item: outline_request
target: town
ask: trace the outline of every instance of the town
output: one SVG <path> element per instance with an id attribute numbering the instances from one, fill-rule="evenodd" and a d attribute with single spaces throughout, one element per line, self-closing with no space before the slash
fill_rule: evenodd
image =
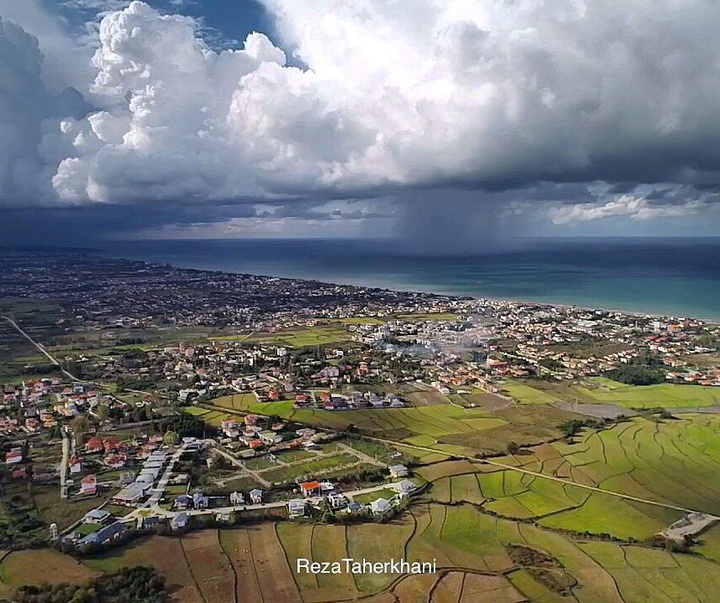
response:
<path id="1" fill-rule="evenodd" d="M 432 500 L 438 490 L 426 468 L 446 458 L 486 461 L 554 440 L 598 419 L 610 422 L 655 408 L 658 392 L 686 392 L 676 410 L 713 409 L 720 384 L 717 325 L 690 318 L 649 316 L 549 304 L 404 293 L 302 281 L 179 269 L 75 253 L 48 256 L 28 253 L 0 260 L 2 395 L 0 426 L 4 459 L 0 539 L 5 548 L 50 544 L 77 555 L 94 555 L 148 534 L 170 534 L 263 521 L 357 524 L 393 521 L 418 501 Z M 622 398 L 635 385 L 647 397 L 625 405 Z M 99 276 L 78 279 L 79 271 Z"/>

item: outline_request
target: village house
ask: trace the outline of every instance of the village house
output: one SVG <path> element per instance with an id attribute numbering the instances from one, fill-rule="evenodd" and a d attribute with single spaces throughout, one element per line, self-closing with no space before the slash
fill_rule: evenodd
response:
<path id="1" fill-rule="evenodd" d="M 250 500 L 252 504 L 261 504 L 264 492 L 262 490 L 258 489 L 252 489 L 249 494 L 250 496 Z"/>
<path id="2" fill-rule="evenodd" d="M 195 492 L 192 496 L 193 509 L 207 509 L 209 506 L 209 497 L 205 496 L 202 492 Z"/>
<path id="3" fill-rule="evenodd" d="M 110 512 L 106 510 L 98 508 L 99 509 L 94 509 L 85 514 L 82 520 L 83 523 L 105 524 L 112 516 Z"/>
<path id="4" fill-rule="evenodd" d="M 394 479 L 405 477 L 409 476 L 409 471 L 407 467 L 403 465 L 399 464 L 395 465 L 389 467 L 390 476 Z"/>
<path id="5" fill-rule="evenodd" d="M 81 479 L 80 494 L 83 495 L 88 495 L 88 496 L 97 494 L 97 479 L 96 474 L 91 474 L 86 476 Z"/>
<path id="6" fill-rule="evenodd" d="M 186 512 L 181 512 L 174 515 L 171 520 L 171 530 L 176 531 L 185 528 L 189 522 L 189 517 Z"/>
<path id="7" fill-rule="evenodd" d="M 398 495 L 402 498 L 409 496 L 417 490 L 417 486 L 413 482 L 409 480 L 403 480 L 396 483 L 391 484 L 391 487 L 398 492 Z"/>
<path id="8" fill-rule="evenodd" d="M 16 464 L 22 462 L 23 458 L 23 453 L 21 448 L 13 448 L 10 452 L 5 453 L 5 464 Z"/>
<path id="9" fill-rule="evenodd" d="M 149 488 L 149 485 L 138 482 L 133 482 L 133 483 L 124 488 L 113 497 L 115 501 L 121 504 L 125 504 L 132 505 L 140 502 Z"/>
<path id="10" fill-rule="evenodd" d="M 16 469 L 11 472 L 11 478 L 14 479 L 24 479 L 28 477 L 28 472 L 27 467 L 22 467 L 17 469 Z"/>
<path id="11" fill-rule="evenodd" d="M 182 494 L 176 497 L 173 503 L 173 508 L 179 510 L 186 510 L 189 506 L 192 500 L 190 496 Z"/>
<path id="12" fill-rule="evenodd" d="M 83 548 L 90 545 L 106 545 L 119 539 L 127 530 L 126 525 L 119 521 L 117 521 L 102 528 L 97 531 L 87 535 L 78 542 L 78 547 Z"/>
<path id="13" fill-rule="evenodd" d="M 81 458 L 75 456 L 75 457 L 70 458 L 69 462 L 68 462 L 70 470 L 70 474 L 74 475 L 82 472 L 83 468 L 83 463 Z"/>
<path id="14" fill-rule="evenodd" d="M 328 496 L 328 500 L 330 504 L 333 509 L 339 509 L 345 507 L 347 504 L 347 500 L 345 496 L 341 494 L 337 494 L 333 493 Z"/>
<path id="15" fill-rule="evenodd" d="M 301 494 L 306 498 L 319 495 L 320 491 L 320 483 L 317 481 L 311 481 L 309 482 L 304 482 L 299 485 Z"/>
<path id="16" fill-rule="evenodd" d="M 86 445 L 86 453 L 95 453 L 102 452 L 104 449 L 102 438 L 94 437 L 89 439 Z"/>
<path id="17" fill-rule="evenodd" d="M 306 501 L 302 499 L 292 499 L 294 500 L 289 500 L 287 504 L 289 517 L 294 518 L 301 517 L 305 516 L 306 512 Z"/>
<path id="18" fill-rule="evenodd" d="M 110 454 L 104 458 L 104 464 L 108 467 L 112 469 L 119 469 L 124 467 L 127 461 L 127 454 Z"/>
<path id="19" fill-rule="evenodd" d="M 392 507 L 390 503 L 387 499 L 383 498 L 379 498 L 374 501 L 370 503 L 371 510 L 374 516 L 379 517 L 384 517 L 391 513 Z"/>

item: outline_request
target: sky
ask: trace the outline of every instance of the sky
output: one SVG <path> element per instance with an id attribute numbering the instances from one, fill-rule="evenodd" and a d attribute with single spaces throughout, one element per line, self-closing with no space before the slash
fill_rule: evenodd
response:
<path id="1" fill-rule="evenodd" d="M 707 236 L 720 234 L 720 40 L 720 4 L 714 0 L 628 0 L 618 12 L 616 0 L 413 0 L 411 12 L 404 0 L 146 0 L 0 0 L 0 244 L 71 244 L 154 238 L 341 237 L 393 238 L 409 246 L 470 251 L 518 236 Z"/>

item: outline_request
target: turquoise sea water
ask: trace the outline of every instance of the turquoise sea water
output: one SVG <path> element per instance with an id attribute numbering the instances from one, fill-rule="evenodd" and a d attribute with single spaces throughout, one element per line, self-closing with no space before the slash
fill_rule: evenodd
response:
<path id="1" fill-rule="evenodd" d="M 542 239 L 514 243 L 506 249 L 461 256 L 420 255 L 405 253 L 397 243 L 363 240 L 237 240 L 125 242 L 101 251 L 103 255 L 166 263 L 183 267 L 312 279 L 388 288 L 498 298 L 526 300 L 720 320 L 720 238 L 684 238 L 646 239 Z"/>

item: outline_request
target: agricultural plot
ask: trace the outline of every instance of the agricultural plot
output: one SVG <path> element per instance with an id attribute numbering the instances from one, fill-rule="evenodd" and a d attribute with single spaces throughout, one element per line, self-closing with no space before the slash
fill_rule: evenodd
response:
<path id="1" fill-rule="evenodd" d="M 671 554 L 665 551 L 606 543 L 586 543 L 578 546 L 604 568 L 613 577 L 620 595 L 624 601 L 654 601 L 671 603 L 677 601 L 714 601 L 717 581 L 720 577 L 720 566 L 706 560 L 687 555 Z"/>
<path id="2" fill-rule="evenodd" d="M 259 403 L 255 395 L 251 393 L 245 394 L 236 394 L 213 399 L 213 405 L 232 410 L 243 411 L 249 410 L 250 406 Z"/>
<path id="3" fill-rule="evenodd" d="M 641 418 L 630 420 L 601 431 L 584 431 L 576 443 L 557 442 L 537 447 L 530 453 L 499 459 L 501 463 L 565 480 L 555 481 L 527 473 L 464 461 L 447 461 L 418 469 L 417 473 L 432 483 L 428 496 L 439 502 L 469 502 L 500 516 L 515 519 L 531 519 L 546 527 L 582 533 L 607 534 L 620 538 L 647 539 L 684 515 L 684 511 L 660 506 L 667 505 L 720 515 L 720 485 L 714 477 L 720 470 L 720 418 L 703 415 L 683 415 L 683 419 L 657 422 Z M 573 485 L 579 484 L 601 489 L 596 491 Z M 626 498 L 604 493 L 623 494 Z"/>
<path id="4" fill-rule="evenodd" d="M 276 466 L 276 468 L 263 471 L 261 474 L 264 479 L 272 483 L 280 483 L 307 478 L 323 476 L 346 467 L 355 467 L 359 462 L 358 457 L 347 453 L 340 453 L 321 457 L 317 457 L 312 459 L 285 466 Z"/>
<path id="5" fill-rule="evenodd" d="M 656 408 L 679 409 L 701 408 L 720 404 L 720 392 L 713 388 L 696 385 L 662 384 L 643 386 L 628 385 L 597 376 L 578 384 L 535 381 L 524 381 L 510 380 L 502 386 L 503 391 L 522 404 L 547 405 L 567 403 L 608 404 L 627 409 L 652 409 Z"/>
<path id="6" fill-rule="evenodd" d="M 533 525 L 489 515 L 468 504 L 415 504 L 400 518 L 384 524 L 366 523 L 348 526 L 283 522 L 217 531 L 209 530 L 192 533 L 179 539 L 160 537 L 145 538 L 104 556 L 81 563 L 54 551 L 31 551 L 9 554 L 0 564 L 0 575 L 6 590 L 25 581 L 31 572 L 52 581 L 82 581 L 103 572 L 139 564 L 152 565 L 165 575 L 174 600 L 187 603 L 207 601 L 240 601 L 252 603 L 301 600 L 319 603 L 366 597 L 367 601 L 412 603 L 420 599 L 441 603 L 448 601 L 563 601 L 550 572 L 542 572 L 530 562 L 518 562 L 509 552 L 520 546 L 555 561 L 558 572 L 569 577 L 573 599 L 581 603 L 604 601 L 631 603 L 650 601 L 712 602 L 720 575 L 720 565 L 699 556 L 676 554 L 637 545 L 577 539 Z M 297 560 L 330 561 L 347 557 L 377 561 L 404 558 L 413 561 L 437 560 L 438 573 L 424 576 L 364 575 L 341 574 L 316 576 L 297 572 Z"/>
<path id="7" fill-rule="evenodd" d="M 552 408 L 545 409 L 541 416 L 529 409 L 511 407 L 492 412 L 476 408 L 466 408 L 451 404 L 441 404 L 416 407 L 338 411 L 295 409 L 292 401 L 260 403 L 248 395 L 239 394 L 219 398 L 212 403 L 217 407 L 265 415 L 273 415 L 303 423 L 342 430 L 352 425 L 366 435 L 391 439 L 400 445 L 404 443 L 432 448 L 451 454 L 474 454 L 480 452 L 497 452 L 505 449 L 509 441 L 515 440 L 526 445 L 538 444 L 560 436 L 557 425 L 577 415 Z M 412 455 L 417 457 L 419 451 L 413 451 Z"/>
<path id="8" fill-rule="evenodd" d="M 395 409 L 343 411 L 307 410 L 295 410 L 291 401 L 281 402 L 251 403 L 234 396 L 218 399 L 225 409 L 234 404 L 236 410 L 258 414 L 278 416 L 304 423 L 342 430 L 352 425 L 365 435 L 394 440 L 393 447 L 405 455 L 424 462 L 433 462 L 447 457 L 426 451 L 403 447 L 402 443 L 434 449 L 450 454 L 471 455 L 482 453 L 497 453 L 505 450 L 510 441 L 526 446 L 536 445 L 561 437 L 558 425 L 578 415 L 548 406 L 543 407 L 541 412 L 534 408 L 522 406 L 511 406 L 494 411 L 466 408 L 449 404 L 433 406 Z"/>
<path id="9" fill-rule="evenodd" d="M 189 533 L 183 537 L 180 542 L 192 576 L 205 601 L 229 601 L 233 600 L 234 582 L 234 573 L 228 556 L 220 546 L 216 529 Z"/>
<path id="10" fill-rule="evenodd" d="M 516 381 L 508 381 L 502 387 L 503 391 L 514 399 L 523 404 L 552 404 L 561 403 L 567 400 L 563 398 L 527 384 Z"/>
<path id="11" fill-rule="evenodd" d="M 247 338 L 247 341 L 280 345 L 297 348 L 343 343 L 351 340 L 352 336 L 350 332 L 343 326 L 331 325 L 326 326 L 318 325 L 320 326 L 285 330 L 274 333 L 266 333 L 254 334 Z"/>
<path id="12" fill-rule="evenodd" d="M 98 571 L 91 569 L 69 556 L 61 554 L 53 549 L 28 549 L 7 553 L 0 563 L 0 595 L 9 594 L 16 588 L 26 584 L 39 585 L 46 582 L 67 582 L 77 584 L 84 583 L 100 575 Z"/>
<path id="13" fill-rule="evenodd" d="M 663 384 L 644 386 L 632 386 L 601 378 L 590 379 L 588 387 L 576 386 L 577 390 L 591 397 L 598 402 L 605 403 L 610 403 L 629 408 L 691 408 L 711 406 L 720 404 L 720 392 L 712 388 L 695 385 Z"/>
<path id="14" fill-rule="evenodd" d="M 158 536 L 135 541 L 120 549 L 113 549 L 101 556 L 84 560 L 83 564 L 96 571 L 113 572 L 125 567 L 130 567 L 138 565 L 149 565 L 154 567 L 165 576 L 167 587 L 174 599 L 181 603 L 203 603 L 202 592 L 192 574 L 180 540 L 176 538 Z"/>

